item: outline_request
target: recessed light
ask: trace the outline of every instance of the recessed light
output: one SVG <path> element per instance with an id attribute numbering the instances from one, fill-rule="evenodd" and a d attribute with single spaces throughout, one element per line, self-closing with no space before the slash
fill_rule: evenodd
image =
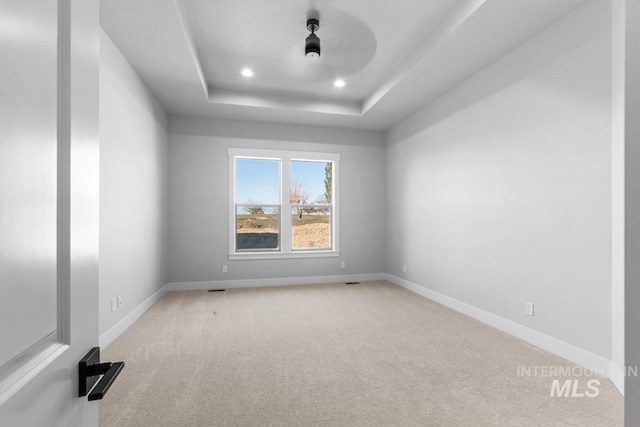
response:
<path id="1" fill-rule="evenodd" d="M 253 71 L 249 68 L 243 68 L 241 72 L 242 76 L 249 78 L 253 76 L 254 75 Z"/>
<path id="2" fill-rule="evenodd" d="M 346 82 L 342 79 L 336 79 L 334 82 L 334 86 L 337 88 L 341 88 L 345 86 L 346 84 Z"/>

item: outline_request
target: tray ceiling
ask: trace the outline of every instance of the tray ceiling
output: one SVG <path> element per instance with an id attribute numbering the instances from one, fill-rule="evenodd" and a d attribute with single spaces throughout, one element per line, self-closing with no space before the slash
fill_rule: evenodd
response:
<path id="1" fill-rule="evenodd" d="M 584 0 L 404 0 L 268 0 L 101 0 L 101 25 L 170 114 L 204 116 L 385 130 L 477 72 L 581 4 Z M 316 34 L 321 39 L 322 55 L 317 61 L 305 58 L 304 41 L 308 34 L 306 19 L 311 14 L 319 17 L 320 27 Z M 250 78 L 243 77 L 240 71 L 249 67 L 255 74 Z M 336 78 L 344 79 L 346 85 L 340 89 L 333 85 Z"/>

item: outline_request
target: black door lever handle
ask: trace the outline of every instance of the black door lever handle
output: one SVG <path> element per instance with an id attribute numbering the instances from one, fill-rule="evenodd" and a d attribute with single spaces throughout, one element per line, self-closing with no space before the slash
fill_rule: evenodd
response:
<path id="1" fill-rule="evenodd" d="M 124 367 L 124 362 L 117 362 L 115 363 L 106 363 L 100 365 L 110 365 L 104 374 L 102 378 L 97 384 L 93 390 L 89 393 L 88 398 L 89 401 L 98 400 L 102 399 L 104 397 L 116 378 Z"/>
<path id="2" fill-rule="evenodd" d="M 106 363 L 99 363 L 91 365 L 86 366 L 87 374 L 88 376 L 105 375 L 109 368 L 111 368 L 112 364 L 113 363 L 108 362 Z"/>
<path id="3" fill-rule="evenodd" d="M 100 347 L 94 347 L 87 353 L 79 363 L 79 397 L 88 396 L 88 400 L 99 400 L 104 397 L 113 383 L 124 367 L 124 362 L 108 363 L 100 363 Z"/>

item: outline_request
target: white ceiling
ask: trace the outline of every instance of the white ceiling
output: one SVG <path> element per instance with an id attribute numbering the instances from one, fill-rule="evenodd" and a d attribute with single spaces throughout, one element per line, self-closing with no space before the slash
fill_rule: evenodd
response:
<path id="1" fill-rule="evenodd" d="M 101 0 L 101 25 L 170 114 L 385 130 L 470 77 L 587 0 L 183 0 Z M 307 35 L 306 20 L 311 13 L 319 15 L 322 52 L 320 59 L 310 60 L 304 56 L 304 41 Z M 255 73 L 250 80 L 239 75 L 243 67 L 250 67 Z M 333 81 L 339 77 L 347 81 L 344 88 L 334 88 Z"/>

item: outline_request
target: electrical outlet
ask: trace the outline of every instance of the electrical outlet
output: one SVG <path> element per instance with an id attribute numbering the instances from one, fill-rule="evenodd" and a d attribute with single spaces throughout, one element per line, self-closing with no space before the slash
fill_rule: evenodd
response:
<path id="1" fill-rule="evenodd" d="M 123 299 L 122 295 L 118 295 L 117 298 L 117 308 L 121 308 L 123 304 Z"/>
<path id="2" fill-rule="evenodd" d="M 111 312 L 115 312 L 117 309 L 117 299 L 115 298 L 114 297 L 111 301 Z"/>
<path id="3" fill-rule="evenodd" d="M 228 272 L 228 268 L 227 265 L 223 265 L 222 267 L 222 271 L 223 273 L 227 273 Z"/>
<path id="4" fill-rule="evenodd" d="M 346 264 L 345 261 L 342 261 L 341 263 L 341 267 L 342 269 L 346 268 Z"/>
<path id="5" fill-rule="evenodd" d="M 404 265 L 402 267 L 404 273 L 408 272 L 407 271 L 407 267 L 408 266 Z"/>
<path id="6" fill-rule="evenodd" d="M 525 313 L 530 316 L 534 316 L 534 304 L 530 302 L 525 302 Z"/>

